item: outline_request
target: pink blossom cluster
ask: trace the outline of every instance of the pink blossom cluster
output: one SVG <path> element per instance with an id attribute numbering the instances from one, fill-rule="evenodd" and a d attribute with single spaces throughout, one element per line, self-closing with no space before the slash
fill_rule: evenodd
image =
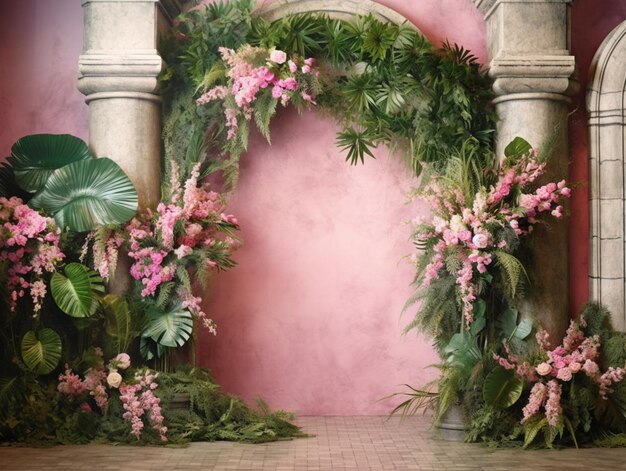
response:
<path id="1" fill-rule="evenodd" d="M 148 369 L 135 372 L 132 381 L 127 384 L 117 370 L 127 370 L 131 364 L 130 356 L 125 353 L 121 353 L 109 361 L 107 366 L 108 375 L 102 362 L 86 371 L 83 379 L 77 374 L 73 373 L 70 367 L 66 363 L 64 372 L 59 377 L 58 391 L 74 400 L 88 394 L 93 397 L 96 404 L 102 413 L 106 413 L 108 404 L 109 396 L 106 389 L 106 384 L 112 388 L 119 388 L 121 402 L 125 411 L 122 417 L 131 423 L 132 433 L 139 439 L 144 428 L 143 417 L 147 419 L 163 441 L 167 441 L 167 428 L 164 424 L 164 420 L 160 404 L 160 399 L 153 392 L 158 386 L 157 380 L 158 374 Z M 79 406 L 83 412 L 92 412 L 91 406 L 83 401 Z M 96 348 L 95 352 L 99 357 L 103 356 L 101 348 Z"/>
<path id="2" fill-rule="evenodd" d="M 103 366 L 101 364 L 90 368 L 86 371 L 83 379 L 72 371 L 66 363 L 64 373 L 60 374 L 58 378 L 59 382 L 57 386 L 58 391 L 70 397 L 70 399 L 75 399 L 85 394 L 88 394 L 93 397 L 97 405 L 104 414 L 108 406 L 108 395 L 104 383 L 107 376 Z M 101 356 L 102 352 L 99 348 L 95 352 Z"/>
<path id="3" fill-rule="evenodd" d="M 171 163 L 170 202 L 160 202 L 156 212 L 148 211 L 145 215 L 132 219 L 126 228 L 130 243 L 129 254 L 133 261 L 130 270 L 131 276 L 142 284 L 141 297 L 156 296 L 160 287 L 165 283 L 178 280 L 177 269 L 191 270 L 199 268 L 214 269 L 225 269 L 231 266 L 230 255 L 237 248 L 238 242 L 228 234 L 238 229 L 238 221 L 234 216 L 226 213 L 226 201 L 219 193 L 210 190 L 200 182 L 200 163 L 194 166 L 190 176 L 182 185 L 179 181 L 179 169 L 176 163 Z M 211 332 L 215 333 L 215 324 L 206 315 L 201 308 L 201 298 L 194 297 L 188 286 L 181 282 L 176 291 L 183 306 Z M 205 267 L 197 267 L 199 262 L 205 263 Z"/>
<path id="4" fill-rule="evenodd" d="M 156 381 L 158 374 L 147 369 L 144 371 L 135 373 L 133 384 L 128 384 L 122 383 L 119 388 L 120 390 L 120 399 L 123 405 L 125 411 L 122 417 L 131 423 L 132 433 L 139 439 L 145 426 L 142 417 L 146 417 L 152 427 L 159 434 L 161 441 L 167 441 L 167 428 L 164 424 L 164 420 L 160 405 L 160 399 L 152 392 L 159 386 Z"/>
<path id="5" fill-rule="evenodd" d="M 542 330 L 537 333 L 536 339 L 544 360 L 535 366 L 530 365 L 527 361 L 522 362 L 518 356 L 511 354 L 506 344 L 507 358 L 494 354 L 500 365 L 507 369 L 515 369 L 519 376 L 527 382 L 533 383 L 528 403 L 523 410 L 523 422 L 540 412 L 543 406 L 549 425 L 556 426 L 562 414 L 561 398 L 563 385 L 572 381 L 577 373 L 581 372 L 598 385 L 600 397 L 604 399 L 612 392 L 611 386 L 617 382 L 621 381 L 626 373 L 626 368 L 617 368 L 609 367 L 607 371 L 601 374 L 597 361 L 600 353 L 600 340 L 598 335 L 587 337 L 582 329 L 587 325 L 583 317 L 579 320 L 572 320 L 561 345 L 550 350 L 549 338 L 546 332 Z"/>
<path id="6" fill-rule="evenodd" d="M 314 58 L 308 58 L 302 61 L 296 57 L 289 59 L 286 53 L 277 49 L 269 50 L 248 45 L 244 45 L 236 51 L 222 47 L 219 51 L 227 67 L 228 87 L 218 86 L 212 88 L 197 99 L 197 105 L 204 105 L 214 100 L 224 100 L 224 108 L 228 132 L 227 139 L 232 139 L 238 130 L 240 117 L 246 120 L 250 120 L 254 110 L 254 102 L 262 93 L 270 93 L 272 98 L 280 101 L 283 106 L 287 105 L 296 93 L 303 101 L 314 104 L 314 94 L 307 84 L 311 81 L 302 78 L 309 75 L 317 77 L 319 73 L 314 67 Z M 227 98 L 232 97 L 232 101 Z"/>
<path id="7" fill-rule="evenodd" d="M 57 265 L 65 256 L 59 248 L 60 234 L 60 229 L 56 227 L 53 219 L 44 217 L 24 204 L 22 200 L 16 197 L 8 199 L 3 197 L 0 200 L 0 264 L 6 264 L 6 270 L 8 277 L 7 288 L 10 295 L 9 304 L 11 312 L 16 310 L 18 299 L 24 297 L 28 289 L 33 302 L 33 309 L 35 316 L 40 311 L 43 299 L 47 292 L 43 276 L 48 273 L 54 272 Z"/>
<path id="8" fill-rule="evenodd" d="M 89 233 L 85 239 L 79 258 L 79 261 L 84 264 L 88 253 L 90 244 L 93 244 L 92 255 L 93 253 L 93 265 L 103 279 L 108 281 L 114 275 L 118 260 L 119 250 L 122 246 L 124 242 L 124 237 L 113 229 L 102 227 Z"/>
<path id="9" fill-rule="evenodd" d="M 461 267 L 455 274 L 464 317 L 468 326 L 473 320 L 473 304 L 477 296 L 477 282 L 480 274 L 486 273 L 493 262 L 495 250 L 508 250 L 507 242 L 496 237 L 496 231 L 511 230 L 519 237 L 528 234 L 538 222 L 537 215 L 548 211 L 557 218 L 563 215 L 562 199 L 570 196 L 570 190 L 564 181 L 546 184 L 533 191 L 526 188 L 545 172 L 545 163 L 538 163 L 534 151 L 514 162 L 506 162 L 499 168 L 496 183 L 488 189 L 483 187 L 470 198 L 457 186 L 446 183 L 441 179 L 435 179 L 422 191 L 421 196 L 430 206 L 433 216 L 431 223 L 421 223 L 416 227 L 415 237 L 417 244 L 432 244 L 431 260 L 426 267 L 422 281 L 424 286 L 428 286 L 433 280 L 438 278 L 446 266 L 445 261 L 449 253 L 454 252 L 461 260 Z"/>

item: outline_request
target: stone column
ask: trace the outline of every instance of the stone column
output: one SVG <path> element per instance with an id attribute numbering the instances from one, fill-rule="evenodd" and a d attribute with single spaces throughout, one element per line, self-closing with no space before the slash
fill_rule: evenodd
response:
<path id="1" fill-rule="evenodd" d="M 160 99 L 157 92 L 157 79 L 162 63 L 156 49 L 157 31 L 157 0 L 83 0 L 84 18 L 84 33 L 83 52 L 79 59 L 78 88 L 86 97 L 89 108 L 90 147 L 97 157 L 109 157 L 118 163 L 129 176 L 138 191 L 140 208 L 155 206 L 160 198 Z"/>
<path id="2" fill-rule="evenodd" d="M 569 96 L 576 90 L 576 83 L 570 79 L 575 70 L 574 57 L 569 54 L 569 12 L 571 0 L 473 0 L 477 7 L 484 15 L 487 23 L 490 75 L 494 80 L 494 90 L 497 96 L 494 102 L 499 119 L 497 134 L 497 154 L 503 156 L 504 147 L 516 136 L 522 137 L 535 147 L 551 149 L 546 180 L 559 180 L 568 176 L 567 120 L 570 101 Z M 532 256 L 529 270 L 530 283 L 522 308 L 522 315 L 531 315 L 546 328 L 555 342 L 561 339 L 569 320 L 569 298 L 568 229 L 567 222 L 551 219 L 548 227 L 539 227 L 529 240 Z"/>
<path id="3" fill-rule="evenodd" d="M 140 208 L 154 207 L 160 201 L 160 101 L 157 78 L 163 64 L 156 48 L 157 34 L 157 0 L 83 0 L 84 22 L 83 52 L 79 59 L 78 88 L 86 97 L 89 108 L 89 146 L 96 157 L 108 157 L 115 161 L 127 174 L 137 189 Z M 127 292 L 130 286 L 130 257 L 121 255 L 109 288 L 112 293 L 121 294 Z"/>

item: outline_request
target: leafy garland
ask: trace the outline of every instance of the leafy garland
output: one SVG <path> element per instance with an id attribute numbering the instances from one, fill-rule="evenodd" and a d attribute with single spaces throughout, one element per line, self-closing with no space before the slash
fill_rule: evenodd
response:
<path id="1" fill-rule="evenodd" d="M 225 71 L 218 52 L 221 47 L 236 50 L 244 44 L 266 49 L 285 51 L 288 57 L 314 57 L 322 72 L 316 100 L 318 108 L 334 116 L 342 128 L 337 137 L 337 145 L 347 151 L 347 159 L 353 164 L 364 161 L 364 155 L 373 156 L 373 148 L 382 143 L 399 150 L 417 176 L 426 162 L 433 171 L 443 171 L 450 156 L 456 155 L 468 139 L 474 142 L 473 155 L 480 162 L 493 148 L 495 115 L 490 103 L 492 96 L 489 80 L 473 56 L 459 46 L 446 44 L 437 50 L 411 26 L 383 23 L 370 16 L 359 17 L 352 23 L 317 14 L 288 16 L 272 23 L 253 14 L 253 0 L 226 2 L 218 2 L 182 15 L 169 36 L 162 40 L 161 49 L 167 68 L 162 77 L 164 102 L 164 139 L 165 161 L 187 161 L 188 137 L 203 134 L 208 153 L 207 170 L 225 169 L 232 187 L 237 181 L 237 160 L 247 146 L 247 128 L 241 129 L 235 141 L 231 141 L 219 101 L 198 108 L 193 101 L 216 84 L 226 84 Z M 275 103 L 261 100 L 255 104 L 257 112 L 270 118 L 275 113 Z"/>

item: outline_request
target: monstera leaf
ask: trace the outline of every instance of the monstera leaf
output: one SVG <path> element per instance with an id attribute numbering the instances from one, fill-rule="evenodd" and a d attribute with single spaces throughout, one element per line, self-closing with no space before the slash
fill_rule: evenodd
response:
<path id="1" fill-rule="evenodd" d="M 48 328 L 44 328 L 37 332 L 31 331 L 26 332 L 21 342 L 21 352 L 23 361 L 30 370 L 37 374 L 47 374 L 54 370 L 58 363 L 61 357 L 62 346 L 60 337 L 56 332 Z"/>
<path id="2" fill-rule="evenodd" d="M 189 311 L 178 306 L 166 311 L 162 311 L 155 307 L 149 310 L 146 327 L 142 333 L 142 337 L 149 337 L 160 345 L 167 347 L 180 347 L 190 338 L 193 328 L 193 318 Z"/>
<path id="3" fill-rule="evenodd" d="M 23 137 L 16 142 L 11 149 L 12 155 L 9 159 L 18 185 L 26 191 L 31 193 L 39 191 L 44 187 L 50 176 L 55 170 L 77 161 L 86 160 L 92 160 L 92 156 L 86 143 L 82 140 L 74 136 L 65 134 L 60 135 L 48 134 L 36 134 Z"/>
<path id="4" fill-rule="evenodd" d="M 28 204 L 32 207 L 43 210 L 54 217 L 59 227 L 79 232 L 89 231 L 99 225 L 120 224 L 129 220 L 137 210 L 138 198 L 134 186 L 121 168 L 109 158 L 99 158 L 72 163 L 56 170 L 51 174 L 43 190 L 37 194 Z"/>
<path id="5" fill-rule="evenodd" d="M 501 366 L 497 366 L 486 377 L 483 389 L 483 396 L 486 403 L 494 407 L 505 409 L 516 403 L 522 393 L 524 383 L 522 379 L 516 374 L 515 370 L 505 368 Z"/>
<path id="6" fill-rule="evenodd" d="M 52 296 L 56 303 L 62 311 L 71 316 L 80 318 L 90 316 L 94 312 L 97 305 L 95 294 L 104 292 L 104 288 L 103 279 L 98 274 L 79 263 L 69 263 L 64 270 L 65 275 L 55 272 L 51 280 L 51 288 Z"/>

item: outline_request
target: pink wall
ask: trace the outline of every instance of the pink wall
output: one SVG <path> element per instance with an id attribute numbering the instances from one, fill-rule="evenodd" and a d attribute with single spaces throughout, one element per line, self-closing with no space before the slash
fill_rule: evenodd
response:
<path id="1" fill-rule="evenodd" d="M 571 159 L 570 180 L 578 185 L 572 195 L 570 225 L 570 292 L 572 315 L 578 313 L 582 305 L 588 300 L 589 236 L 588 140 L 587 117 L 585 101 L 586 87 L 591 79 L 588 75 L 591 62 L 596 51 L 606 36 L 619 24 L 626 19 L 626 2 L 622 0 L 581 0 L 573 2 L 572 13 L 572 52 L 575 56 L 580 79 L 581 90 L 573 99 L 573 111 L 570 121 L 570 153 Z"/>
<path id="2" fill-rule="evenodd" d="M 0 83 L 0 158 L 10 155 L 11 144 L 24 135 L 35 133 L 70 133 L 86 139 L 88 135 L 88 108 L 76 87 L 78 57 L 81 52 L 83 27 L 81 0 L 21 0 L 17 1 L 0 1 Z"/>
<path id="3" fill-rule="evenodd" d="M 379 149 L 376 160 L 368 160 L 364 166 L 350 167 L 334 144 L 336 127 L 331 120 L 311 112 L 299 117 L 294 111 L 281 112 L 272 125 L 272 146 L 267 145 L 258 135 L 253 136 L 249 152 L 244 158 L 238 193 L 232 201 L 232 211 L 239 218 L 245 245 L 237 255 L 240 266 L 216 277 L 207 310 L 218 323 L 218 336 L 200 338 L 197 361 L 211 368 L 223 389 L 252 400 L 261 395 L 274 407 L 296 411 L 303 414 L 344 415 L 387 414 L 397 401 L 379 399 L 403 389 L 403 383 L 421 386 L 436 375 L 427 366 L 438 362 L 428 340 L 400 332 L 411 316 L 400 317 L 402 307 L 409 295 L 413 269 L 402 257 L 413 252 L 408 240 L 409 229 L 403 222 L 426 209 L 406 204 L 408 190 L 415 183 L 397 158 L 389 157 L 385 149 Z M 447 38 L 472 49 L 480 58 L 485 58 L 485 23 L 469 0 L 384 0 L 384 4 L 404 14 L 436 44 Z"/>

